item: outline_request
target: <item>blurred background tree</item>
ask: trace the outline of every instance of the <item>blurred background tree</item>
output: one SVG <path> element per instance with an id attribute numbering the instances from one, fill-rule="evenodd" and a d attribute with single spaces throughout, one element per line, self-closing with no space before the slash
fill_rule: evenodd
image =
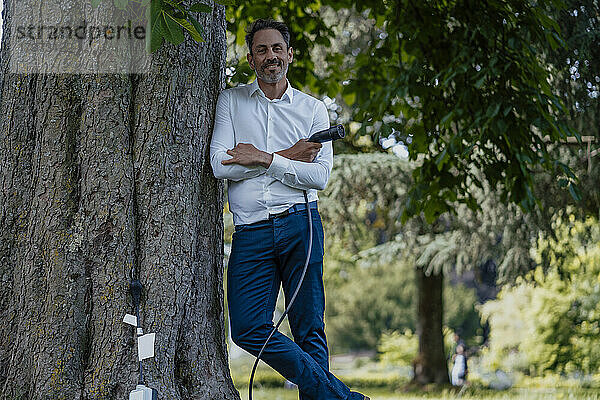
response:
<path id="1" fill-rule="evenodd" d="M 414 218 L 405 223 L 400 222 L 411 180 L 413 164 L 392 154 L 336 155 L 328 187 L 322 192 L 320 206 L 326 231 L 326 284 L 328 297 L 334 299 L 327 308 L 328 335 L 343 347 L 372 347 L 385 331 L 410 329 L 416 332 L 422 347 L 428 342 L 421 340 L 423 331 L 439 333 L 440 341 L 436 354 L 445 369 L 447 351 L 444 347 L 442 331 L 444 326 L 463 333 L 467 340 L 485 334 L 473 305 L 486 301 L 495 294 L 495 275 L 490 288 L 473 277 L 467 283 L 459 279 L 465 270 L 481 273 L 491 262 L 501 282 L 506 282 L 531 270 L 535 266 L 528 252 L 538 235 L 540 218 L 522 213 L 516 205 L 502 205 L 497 194 L 487 184 L 475 194 L 480 210 L 475 212 L 463 204 L 456 204 L 455 214 L 445 213 L 431 225 L 423 218 Z M 422 276 L 437 276 L 441 283 L 436 289 L 436 301 L 425 305 L 418 303 L 424 297 L 418 293 L 432 290 L 418 285 Z M 442 276 L 453 276 L 453 281 L 444 283 Z M 473 286 L 468 290 L 463 283 Z"/>

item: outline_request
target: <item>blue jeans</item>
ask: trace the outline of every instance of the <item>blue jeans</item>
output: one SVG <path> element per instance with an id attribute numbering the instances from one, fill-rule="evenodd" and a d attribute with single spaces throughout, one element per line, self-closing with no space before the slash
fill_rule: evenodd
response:
<path id="1" fill-rule="evenodd" d="M 273 315 L 281 283 L 283 288 L 287 305 L 296 288 L 304 266 L 308 247 L 308 225 L 307 210 L 301 210 L 283 217 L 274 218 L 249 225 L 238 226 L 234 233 L 227 274 L 227 292 L 232 338 L 237 345 L 256 356 L 273 328 Z M 288 315 L 289 322 L 294 341 L 278 331 L 274 333 L 260 358 L 290 381 L 298 385 L 301 400 L 363 400 L 362 394 L 353 392 L 329 371 L 328 351 L 324 328 L 323 245 L 323 229 L 318 211 L 311 208 L 313 227 L 313 245 L 308 269 L 299 293 Z"/>

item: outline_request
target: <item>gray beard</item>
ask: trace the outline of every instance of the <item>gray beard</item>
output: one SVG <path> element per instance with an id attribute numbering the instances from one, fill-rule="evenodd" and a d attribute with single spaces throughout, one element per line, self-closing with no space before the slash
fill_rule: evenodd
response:
<path id="1" fill-rule="evenodd" d="M 274 73 L 270 73 L 263 69 L 257 69 L 256 72 L 258 78 L 267 83 L 276 83 L 280 81 L 286 74 L 288 70 L 288 65 L 290 65 L 286 63 L 282 63 L 284 64 L 279 72 Z"/>

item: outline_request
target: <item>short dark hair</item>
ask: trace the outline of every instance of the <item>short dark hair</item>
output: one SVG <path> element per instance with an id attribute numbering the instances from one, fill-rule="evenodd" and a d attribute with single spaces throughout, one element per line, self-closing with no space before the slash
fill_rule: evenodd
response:
<path id="1" fill-rule="evenodd" d="M 288 49 L 289 49 L 290 45 L 290 34 L 289 29 L 285 23 L 276 21 L 271 19 L 256 19 L 250 26 L 246 28 L 246 33 L 245 40 L 249 50 L 250 54 L 252 54 L 252 49 L 254 34 L 259 31 L 269 29 L 274 29 L 279 31 L 282 35 Z"/>

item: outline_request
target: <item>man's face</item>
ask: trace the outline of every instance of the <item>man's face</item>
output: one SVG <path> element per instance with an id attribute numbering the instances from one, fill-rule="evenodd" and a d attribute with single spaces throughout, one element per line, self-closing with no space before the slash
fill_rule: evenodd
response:
<path id="1" fill-rule="evenodd" d="M 293 57 L 293 48 L 287 48 L 282 35 L 278 30 L 272 29 L 259 30 L 254 34 L 252 48 L 252 52 L 246 56 L 251 67 L 256 73 L 258 78 L 267 83 L 275 83 L 285 78 L 289 65 L 292 61 Z"/>

